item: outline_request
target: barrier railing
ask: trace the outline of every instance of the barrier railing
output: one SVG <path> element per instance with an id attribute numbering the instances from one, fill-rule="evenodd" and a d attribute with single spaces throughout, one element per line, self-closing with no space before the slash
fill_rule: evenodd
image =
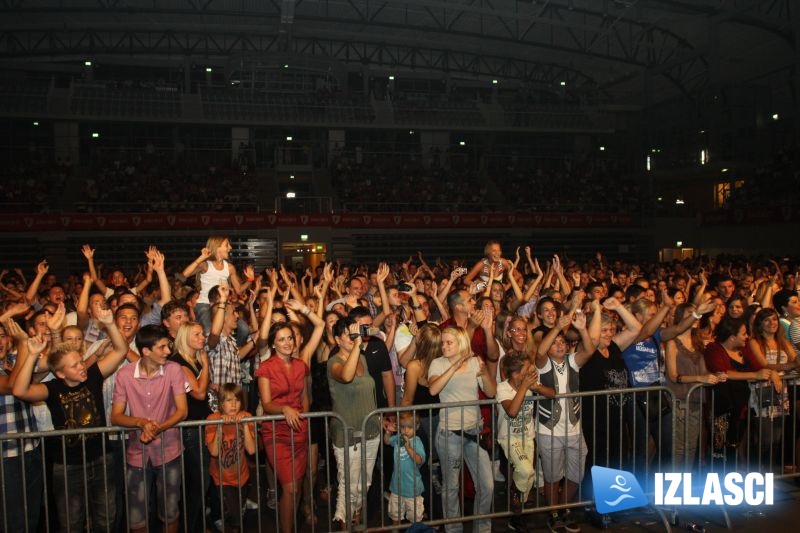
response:
<path id="1" fill-rule="evenodd" d="M 593 505 L 590 468 L 595 465 L 632 471 L 651 497 L 654 472 L 773 472 L 775 478 L 798 477 L 797 375 L 786 375 L 781 393 L 769 382 L 732 382 L 734 395 L 723 385 L 690 387 L 686 396 L 677 397 L 667 386 L 589 391 L 557 395 L 562 417 L 579 412 L 578 432 L 571 431 L 572 424 L 549 424 L 540 416 L 556 409 L 539 395 L 527 399 L 520 411 L 531 424 L 520 424 L 501 435 L 502 408 L 493 400 L 376 409 L 367 415 L 359 428 L 348 428 L 336 412 L 305 413 L 313 428 L 299 437 L 282 416 L 248 417 L 235 422 L 233 440 L 212 429 L 226 424 L 222 420 L 182 422 L 176 428 L 184 449 L 167 467 L 146 469 L 131 466 L 127 458 L 129 445 L 123 437 L 133 430 L 115 427 L 0 435 L 3 457 L 0 463 L 0 523 L 5 531 L 49 531 L 60 528 L 117 531 L 144 523 L 148 530 L 159 529 L 161 520 L 178 519 L 186 531 L 240 526 L 247 508 L 260 509 L 248 519 L 248 530 L 280 530 L 279 511 L 272 520 L 260 510 L 280 508 L 272 502 L 287 467 L 291 481 L 304 471 L 303 489 L 290 494 L 290 508 L 295 515 L 302 508 L 309 520 L 295 519 L 293 531 L 327 531 L 333 527 L 332 519 L 338 516 L 347 530 L 379 531 L 397 529 L 397 513 L 406 510 L 405 522 L 423 522 L 429 526 L 474 522 L 473 531 L 491 531 L 493 520 Z M 409 458 L 408 450 L 391 440 L 410 419 L 402 413 L 413 413 L 411 438 L 419 437 L 424 460 L 418 465 L 420 477 L 391 479 L 394 466 Z M 254 424 L 255 440 L 265 449 L 267 458 L 256 452 L 250 460 L 240 442 L 246 424 Z M 493 462 L 507 458 L 505 490 L 494 482 Z M 675 510 L 652 506 L 667 531 L 676 523 Z M 232 468 L 236 476 L 217 484 L 208 477 L 215 462 L 218 471 Z M 143 449 L 158 463 L 169 455 L 162 440 L 160 449 Z M 316 496 L 316 482 L 331 488 L 327 501 Z M 411 494 L 410 501 L 383 497 L 384 492 L 395 495 Z M 333 447 L 335 432 L 342 434 L 341 446 Z M 723 522 L 731 528 L 731 519 L 722 506 Z M 205 455 L 216 440 L 217 457 Z M 527 491 L 517 502 L 512 490 Z M 39 526 L 35 523 L 40 500 L 42 512 Z M 152 488 L 160 483 L 163 488 L 157 497 Z M 245 468 L 250 478 L 249 485 L 242 482 Z M 369 485 L 380 495 L 377 506 Z M 464 424 L 464 420 L 482 420 L 481 424 Z"/>

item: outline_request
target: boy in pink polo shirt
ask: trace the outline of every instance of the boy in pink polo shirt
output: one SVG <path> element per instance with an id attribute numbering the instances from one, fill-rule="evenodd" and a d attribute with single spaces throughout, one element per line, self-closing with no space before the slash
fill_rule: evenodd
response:
<path id="1" fill-rule="evenodd" d="M 136 335 L 136 345 L 141 355 L 140 360 L 121 369 L 117 374 L 112 406 L 111 422 L 119 426 L 137 428 L 128 438 L 126 461 L 127 465 L 126 474 L 129 507 L 128 514 L 131 532 L 147 531 L 147 494 L 151 494 L 154 481 L 157 489 L 158 514 L 167 532 L 177 532 L 179 523 L 179 498 L 181 491 L 181 469 L 180 458 L 182 447 L 180 432 L 174 426 L 187 416 L 187 405 L 184 373 L 178 364 L 167 360 L 171 352 L 168 331 L 162 326 L 143 326 Z"/>

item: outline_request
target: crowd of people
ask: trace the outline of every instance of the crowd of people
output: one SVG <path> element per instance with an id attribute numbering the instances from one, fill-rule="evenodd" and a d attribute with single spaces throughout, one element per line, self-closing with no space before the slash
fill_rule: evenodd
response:
<path id="1" fill-rule="evenodd" d="M 3 486 L 21 489 L 3 491 L 0 521 L 5 531 L 34 530 L 44 521 L 65 531 L 164 528 L 168 531 L 241 530 L 248 509 L 272 508 L 281 532 L 313 527 L 322 518 L 347 531 L 364 519 L 363 501 L 370 501 L 368 518 L 385 515 L 396 524 L 476 516 L 473 531 L 490 532 L 498 494 L 507 494 L 508 528 L 526 532 L 531 509 L 546 507 L 551 532 L 580 532 L 579 519 L 568 504 L 591 496 L 588 472 L 592 464 L 633 470 L 644 481 L 653 470 L 712 468 L 796 468 L 792 372 L 800 365 L 800 276 L 788 260 L 705 257 L 667 263 L 627 263 L 598 256 L 582 261 L 554 256 L 541 263 L 528 246 L 505 258 L 499 242 L 490 240 L 479 260 L 426 261 L 422 255 L 373 265 L 328 262 L 298 273 L 281 266 L 260 271 L 230 262 L 231 243 L 225 236 L 212 236 L 190 265 L 170 265 L 162 251 L 150 246 L 141 280 L 118 270 L 98 273 L 92 247 L 85 244 L 86 273 L 59 281 L 43 259 L 32 276 L 18 269 L 1 272 L 0 399 Z M 251 480 L 257 465 L 267 469 L 260 495 Z M 41 440 L 24 437 L 36 431 L 69 430 Z M 317 504 L 326 497 L 334 501 L 330 517 Z M 451 533 L 463 527 L 453 521 L 443 527 Z M 588 391 L 598 395 L 581 398 L 569 394 Z M 461 508 L 466 499 L 473 501 L 472 513 Z"/>
<path id="2" fill-rule="evenodd" d="M 177 161 L 167 161 L 159 157 L 153 145 L 149 143 L 140 153 L 108 154 L 97 161 L 83 182 L 83 201 L 77 207 L 77 212 L 109 212 L 124 211 L 129 212 L 256 211 L 258 203 L 256 192 L 256 175 L 244 159 L 235 165 L 202 162 L 182 155 Z M 185 191 L 179 184 L 189 182 L 199 184 Z M 220 159 L 224 160 L 224 155 L 219 153 Z"/>
<path id="3" fill-rule="evenodd" d="M 444 169 L 437 160 L 429 168 L 425 168 L 422 162 L 388 156 L 357 155 L 353 158 L 343 155 L 335 158 L 330 165 L 331 184 L 338 197 L 344 202 L 343 209 L 352 212 L 372 212 L 388 210 L 402 212 L 443 211 L 465 212 L 493 210 L 487 202 L 488 188 L 472 171 L 460 172 Z"/>
<path id="4" fill-rule="evenodd" d="M 492 172 L 495 182 L 504 195 L 505 205 L 521 211 L 537 210 L 568 211 L 593 211 L 635 213 L 640 209 L 645 199 L 641 188 L 632 178 L 626 177 L 626 173 L 617 168 L 615 162 L 601 160 L 581 162 L 575 161 L 553 161 L 551 165 L 543 165 L 533 169 L 518 168 L 513 162 L 500 171 Z"/>

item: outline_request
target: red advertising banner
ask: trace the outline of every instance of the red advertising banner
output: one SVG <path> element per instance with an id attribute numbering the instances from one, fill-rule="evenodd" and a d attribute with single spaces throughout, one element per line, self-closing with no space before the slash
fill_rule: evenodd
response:
<path id="1" fill-rule="evenodd" d="M 223 213 L 199 213 L 83 214 L 25 214 L 0 216 L 0 232 L 95 231 L 125 231 L 216 228 L 223 229 L 266 229 L 284 227 L 379 228 L 497 228 L 520 227 L 541 228 L 619 227 L 634 226 L 635 218 L 628 214 L 586 213 L 411 213 L 393 214 L 371 213 L 309 214 Z"/>

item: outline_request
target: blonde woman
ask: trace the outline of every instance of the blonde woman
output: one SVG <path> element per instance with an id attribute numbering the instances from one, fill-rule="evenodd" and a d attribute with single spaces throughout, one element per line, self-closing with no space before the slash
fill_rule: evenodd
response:
<path id="1" fill-rule="evenodd" d="M 485 514 L 490 511 L 494 487 L 492 463 L 486 450 L 479 446 L 478 438 L 483 426 L 479 405 L 443 408 L 439 412 L 439 422 L 436 439 L 436 446 L 443 470 L 443 483 L 442 502 L 446 519 L 460 517 L 459 486 L 461 467 L 465 462 L 476 486 L 474 509 L 475 514 Z M 483 361 L 473 355 L 470 345 L 470 340 L 465 330 L 459 327 L 446 327 L 441 334 L 441 356 L 432 361 L 428 370 L 429 393 L 438 396 L 442 404 L 470 401 L 477 402 L 479 387 L 490 399 L 496 395 L 496 380 L 487 370 Z M 491 520 L 478 520 L 474 532 L 487 533 L 491 531 Z M 444 527 L 448 533 L 461 531 L 461 525 L 449 524 Z"/>
<path id="2" fill-rule="evenodd" d="M 187 400 L 188 412 L 186 420 L 206 420 L 211 413 L 208 402 L 207 395 L 210 378 L 210 367 L 208 357 L 204 350 L 205 340 L 202 326 L 195 322 L 188 322 L 181 325 L 177 331 L 174 343 L 175 352 L 169 358 L 181 366 L 187 386 Z M 186 494 L 184 509 L 188 531 L 203 530 L 203 511 L 206 491 L 211 482 L 208 478 L 210 457 L 207 447 L 204 445 L 203 428 L 196 426 L 181 429 L 181 435 L 184 448 L 183 463 Z"/>

